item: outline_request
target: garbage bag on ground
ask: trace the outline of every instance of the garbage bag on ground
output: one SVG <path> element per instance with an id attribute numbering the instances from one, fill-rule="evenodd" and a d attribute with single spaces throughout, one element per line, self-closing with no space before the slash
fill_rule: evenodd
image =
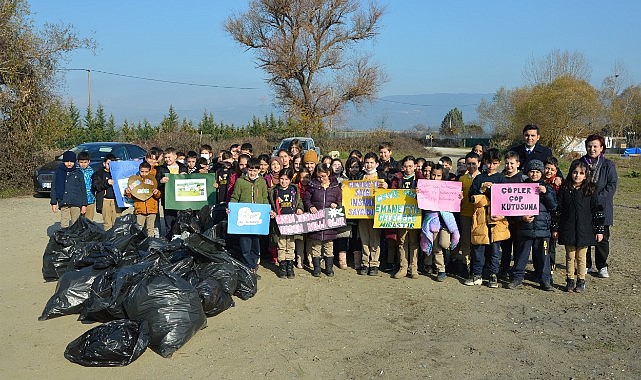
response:
<path id="1" fill-rule="evenodd" d="M 235 266 L 230 262 L 211 262 L 207 263 L 200 263 L 195 266 L 195 270 L 200 280 L 210 277 L 218 280 L 224 291 L 230 294 L 234 294 L 238 286 L 238 278 Z"/>
<path id="2" fill-rule="evenodd" d="M 116 219 L 112 228 L 105 233 L 105 241 L 111 243 L 111 245 L 121 252 L 128 252 L 137 250 L 142 241 L 146 239 L 146 236 L 143 230 L 137 223 L 136 215 L 132 214 L 127 214 Z"/>
<path id="3" fill-rule="evenodd" d="M 172 231 L 173 235 L 182 235 L 185 233 L 189 234 L 200 233 L 201 231 L 199 223 L 198 218 L 191 209 L 186 210 L 179 210 L 177 214 L 176 221 L 173 226 Z"/>
<path id="4" fill-rule="evenodd" d="M 235 306 L 232 296 L 224 290 L 216 279 L 209 277 L 199 282 L 195 287 L 199 294 L 204 311 L 207 317 L 212 317 L 234 306 Z"/>
<path id="5" fill-rule="evenodd" d="M 103 242 L 96 242 L 90 241 L 88 242 L 79 242 L 74 245 L 70 247 L 70 263 L 71 267 L 68 269 L 80 269 L 88 266 L 92 266 L 95 261 L 93 258 L 94 255 L 102 250 Z"/>
<path id="6" fill-rule="evenodd" d="M 124 308 L 123 303 L 132 287 L 140 281 L 146 274 L 150 270 L 158 265 L 157 261 L 153 260 L 145 260 L 138 263 L 117 268 L 104 272 L 94 280 L 89 298 L 83 305 L 79 319 L 86 322 L 91 321 L 105 322 L 119 319 L 123 319 L 127 317 Z"/>
<path id="7" fill-rule="evenodd" d="M 198 219 L 200 226 L 200 231 L 205 231 L 217 225 L 221 222 L 227 220 L 226 205 L 224 204 L 218 204 L 214 205 L 204 205 L 198 213 Z M 218 237 L 224 238 L 224 236 L 219 234 Z M 224 230 L 226 234 L 226 224 Z"/>
<path id="8" fill-rule="evenodd" d="M 124 303 L 125 310 L 129 318 L 133 320 L 145 321 L 149 324 L 150 340 L 149 347 L 163 357 L 171 356 L 174 352 L 182 346 L 199 330 L 207 326 L 207 321 L 198 292 L 188 282 L 173 274 L 157 271 L 151 271 L 132 288 Z"/>
<path id="9" fill-rule="evenodd" d="M 209 239 L 201 234 L 193 234 L 186 239 L 183 244 L 200 256 L 201 262 L 230 263 L 234 265 L 238 282 L 234 295 L 244 300 L 246 300 L 254 296 L 257 291 L 257 283 L 256 274 L 251 271 L 247 266 L 232 257 L 224 250 L 224 246 L 221 246 L 218 241 Z"/>
<path id="10" fill-rule="evenodd" d="M 43 260 L 42 273 L 45 281 L 53 281 L 57 280 L 67 271 L 73 269 L 73 265 L 70 264 L 74 253 L 72 247 L 79 243 L 90 242 L 99 242 L 104 240 L 105 233 L 99 225 L 81 216 L 71 226 L 55 231 L 50 238 L 43 255 Z"/>
<path id="11" fill-rule="evenodd" d="M 125 366 L 136 360 L 146 349 L 149 343 L 149 334 L 146 322 L 122 319 L 106 323 L 89 330 L 67 345 L 64 355 L 69 361 L 88 367 L 104 367 Z"/>
<path id="12" fill-rule="evenodd" d="M 39 319 L 40 320 L 45 320 L 60 316 L 74 314 L 78 313 L 82 310 L 83 304 L 89 297 L 92 285 L 96 277 L 100 276 L 102 272 L 89 267 L 78 270 L 68 271 L 61 276 L 58 283 L 54 294 L 47 303 Z"/>

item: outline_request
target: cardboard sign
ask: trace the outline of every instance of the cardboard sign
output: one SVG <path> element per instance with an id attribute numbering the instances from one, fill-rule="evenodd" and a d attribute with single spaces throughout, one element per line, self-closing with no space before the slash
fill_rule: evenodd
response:
<path id="1" fill-rule="evenodd" d="M 157 187 L 157 182 L 155 177 L 151 175 L 141 177 L 137 175 L 129 176 L 128 183 L 128 187 L 131 194 L 134 198 L 144 201 L 148 199 L 153 196 L 153 192 Z"/>
<path id="2" fill-rule="evenodd" d="M 228 227 L 227 232 L 230 234 L 241 234 L 264 235 L 268 235 L 269 231 L 271 205 L 267 204 L 239 203 L 230 202 L 228 205 L 230 212 L 228 216 Z"/>
<path id="3" fill-rule="evenodd" d="M 343 207 L 338 208 L 327 208 L 319 210 L 317 213 L 304 213 L 299 215 L 293 214 L 277 215 L 275 219 L 281 235 L 294 235 L 346 226 L 346 219 Z"/>
<path id="4" fill-rule="evenodd" d="M 442 181 L 422 179 L 418 179 L 417 184 L 417 201 L 419 208 L 426 210 L 439 211 L 460 212 L 461 200 L 459 197 L 462 190 L 462 182 L 456 181 Z"/>
<path id="5" fill-rule="evenodd" d="M 128 185 L 129 177 L 138 173 L 141 161 L 129 160 L 123 161 L 110 161 L 110 170 L 112 178 L 115 181 L 113 186 L 115 195 L 116 203 L 118 207 L 133 207 L 133 200 L 125 196 L 124 192 Z"/>
<path id="6" fill-rule="evenodd" d="M 216 204 L 216 189 L 214 188 L 215 174 L 168 174 L 169 181 L 165 184 L 165 208 L 177 210 L 188 210 L 186 209 L 199 210 L 204 206 L 210 204 Z"/>
<path id="7" fill-rule="evenodd" d="M 378 186 L 378 181 L 374 180 L 351 180 L 342 182 L 342 205 L 345 210 L 345 215 L 347 219 L 373 219 L 375 202 L 374 197 L 374 191 Z"/>
<path id="8" fill-rule="evenodd" d="M 519 216 L 530 215 L 534 216 L 539 214 L 539 195 L 537 183 L 514 183 L 512 184 L 493 184 L 491 188 L 491 215 L 498 216 Z"/>
<path id="9" fill-rule="evenodd" d="M 421 210 L 418 206 L 416 198 L 416 189 L 375 189 L 375 207 L 374 228 L 390 228 L 421 229 L 422 215 Z"/>

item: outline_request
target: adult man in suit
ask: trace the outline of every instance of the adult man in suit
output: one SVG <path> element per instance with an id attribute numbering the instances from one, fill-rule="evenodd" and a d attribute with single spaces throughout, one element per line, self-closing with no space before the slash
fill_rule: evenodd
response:
<path id="1" fill-rule="evenodd" d="M 543 162 L 552 155 L 551 149 L 540 144 L 538 144 L 540 137 L 540 131 L 538 125 L 528 124 L 523 129 L 523 133 L 524 143 L 513 147 L 510 150 L 519 154 L 520 158 L 520 169 L 522 170 L 526 167 L 528 162 L 532 160 L 539 160 Z"/>

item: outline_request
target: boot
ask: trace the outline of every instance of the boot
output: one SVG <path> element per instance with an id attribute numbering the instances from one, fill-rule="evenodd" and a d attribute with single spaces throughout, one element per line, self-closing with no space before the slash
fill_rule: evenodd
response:
<path id="1" fill-rule="evenodd" d="M 348 268 L 347 263 L 347 254 L 345 251 L 341 251 L 340 253 L 339 251 L 339 268 L 343 270 L 347 269 Z"/>
<path id="2" fill-rule="evenodd" d="M 333 257 L 324 257 L 326 269 L 326 274 L 328 277 L 332 277 L 334 276 L 333 267 Z"/>
<path id="3" fill-rule="evenodd" d="M 568 292 L 574 292 L 576 284 L 574 279 L 568 279 L 570 278 L 566 279 L 566 287 L 565 291 Z"/>
<path id="4" fill-rule="evenodd" d="M 289 279 L 293 279 L 295 276 L 294 269 L 294 265 L 293 260 L 287 260 L 286 263 L 286 277 Z"/>
<path id="5" fill-rule="evenodd" d="M 311 254 L 307 254 L 307 261 L 311 268 L 312 266 L 313 268 L 313 261 L 312 256 Z"/>
<path id="6" fill-rule="evenodd" d="M 279 266 L 277 276 L 280 278 L 285 278 L 287 274 L 287 262 L 285 261 L 281 261 L 279 264 Z"/>
<path id="7" fill-rule="evenodd" d="M 407 266 L 400 266 L 399 270 L 393 275 L 393 278 L 396 279 L 401 279 L 406 277 L 407 275 L 407 270 L 408 270 Z"/>
<path id="8" fill-rule="evenodd" d="M 320 277 L 321 273 L 320 260 L 322 259 L 319 257 L 312 257 L 313 269 L 313 273 L 311 274 L 315 277 Z"/>
<path id="9" fill-rule="evenodd" d="M 353 251 L 354 269 L 358 271 L 360 268 L 362 264 L 362 255 L 360 251 L 355 251 L 354 253 Z"/>

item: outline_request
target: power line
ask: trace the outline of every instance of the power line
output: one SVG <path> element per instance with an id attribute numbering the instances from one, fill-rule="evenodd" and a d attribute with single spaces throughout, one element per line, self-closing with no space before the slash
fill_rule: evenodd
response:
<path id="1" fill-rule="evenodd" d="M 174 81 L 152 78 L 123 74 L 110 72 L 99 70 L 76 68 L 61 68 L 57 70 L 68 71 L 82 71 L 99 73 L 109 75 L 141 80 L 163 83 L 184 85 L 191 86 L 201 87 L 218 88 L 226 89 L 249 90 L 259 90 L 259 88 L 253 87 L 244 87 L 228 86 L 209 84 L 192 83 L 188 82 Z"/>
<path id="2" fill-rule="evenodd" d="M 376 98 L 376 100 L 384 102 L 386 102 L 398 104 L 415 106 L 428 107 L 436 107 L 451 106 L 449 105 L 445 105 L 425 104 L 421 104 L 405 102 L 391 100 L 379 98 Z M 456 105 L 457 107 L 478 106 L 479 102 L 475 104 L 468 104 Z"/>

